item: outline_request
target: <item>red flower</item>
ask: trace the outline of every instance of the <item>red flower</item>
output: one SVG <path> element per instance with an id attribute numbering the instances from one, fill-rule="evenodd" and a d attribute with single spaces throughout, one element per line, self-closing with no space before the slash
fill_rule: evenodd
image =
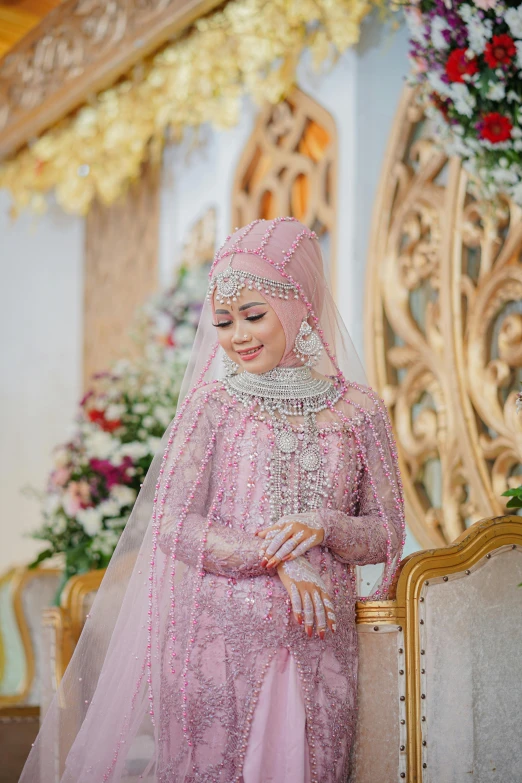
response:
<path id="1" fill-rule="evenodd" d="M 478 66 L 476 58 L 468 60 L 466 56 L 466 49 L 454 49 L 449 56 L 445 68 L 446 74 L 451 82 L 464 82 L 463 75 L 474 75 L 478 70 Z"/>
<path id="2" fill-rule="evenodd" d="M 497 112 L 492 112 L 483 116 L 482 120 L 479 126 L 479 134 L 481 138 L 489 140 L 492 143 L 503 142 L 511 138 L 512 122 L 506 117 Z"/>
<path id="3" fill-rule="evenodd" d="M 430 96 L 431 99 L 434 106 L 442 115 L 445 120 L 448 121 L 448 106 L 446 102 L 442 99 L 440 95 L 434 92 Z"/>
<path id="4" fill-rule="evenodd" d="M 513 39 L 508 34 L 494 35 L 492 41 L 488 43 L 485 48 L 484 57 L 488 65 L 493 69 L 501 65 L 508 65 L 516 54 L 517 50 Z"/>
<path id="5" fill-rule="evenodd" d="M 90 421 L 97 424 L 103 430 L 107 432 L 112 432 L 122 425 L 120 420 L 107 420 L 105 417 L 104 412 L 96 409 L 91 409 L 88 413 L 88 417 Z"/>

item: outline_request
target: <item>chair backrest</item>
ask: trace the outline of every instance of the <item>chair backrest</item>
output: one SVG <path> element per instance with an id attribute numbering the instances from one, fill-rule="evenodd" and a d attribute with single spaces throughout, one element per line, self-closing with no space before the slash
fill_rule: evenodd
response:
<path id="1" fill-rule="evenodd" d="M 403 780 L 427 783 L 455 783 L 472 778 L 479 783 L 497 783 L 522 780 L 522 655 L 522 560 L 522 517 L 508 516 L 477 522 L 451 546 L 417 553 L 402 562 L 394 600 L 362 604 L 357 608 L 360 645 L 359 689 L 360 709 L 355 754 L 354 783 L 373 783 L 377 780 Z"/>
<path id="2" fill-rule="evenodd" d="M 26 706 L 37 707 L 40 702 L 40 684 L 43 661 L 41 630 L 41 618 L 43 610 L 53 602 L 62 572 L 58 569 L 17 567 L 11 569 L 0 578 L 0 641 L 2 652 L 2 661 L 0 685 L 0 709 Z"/>

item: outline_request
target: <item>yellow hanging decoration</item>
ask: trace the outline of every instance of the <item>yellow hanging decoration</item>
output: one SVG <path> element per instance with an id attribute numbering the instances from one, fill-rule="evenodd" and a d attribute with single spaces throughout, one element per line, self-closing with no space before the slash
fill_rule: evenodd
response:
<path id="1" fill-rule="evenodd" d="M 106 204 L 114 203 L 139 175 L 143 162 L 151 157 L 159 160 L 168 130 L 170 139 L 180 139 L 184 129 L 210 123 L 217 129 L 230 128 L 238 122 L 242 95 L 249 95 L 258 103 L 277 103 L 287 95 L 294 83 L 297 63 L 302 52 L 309 47 L 316 67 L 337 56 L 359 40 L 361 20 L 375 7 L 383 4 L 378 0 L 232 0 L 219 11 L 198 20 L 185 37 L 167 45 L 135 67 L 115 85 L 99 93 L 94 100 L 41 135 L 34 143 L 0 165 L 0 187 L 10 190 L 15 213 L 26 207 L 38 213 L 46 209 L 46 195 L 53 191 L 57 202 L 67 212 L 84 216 L 95 198 Z"/>

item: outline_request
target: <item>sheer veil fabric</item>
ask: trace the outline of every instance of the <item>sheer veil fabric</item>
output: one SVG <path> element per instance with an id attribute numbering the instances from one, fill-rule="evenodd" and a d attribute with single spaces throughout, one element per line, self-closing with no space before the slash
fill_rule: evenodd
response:
<path id="1" fill-rule="evenodd" d="M 384 404 L 365 384 L 364 373 L 326 282 L 319 244 L 314 233 L 291 217 L 271 221 L 257 221 L 229 236 L 216 255 L 210 274 L 212 281 L 229 266 L 291 287 L 297 294 L 270 299 L 288 338 L 282 367 L 300 365 L 292 347 L 304 317 L 320 337 L 324 350 L 315 371 L 332 379 L 341 391 L 337 404 L 317 413 L 318 427 L 324 427 L 324 460 L 331 460 L 333 486 L 323 508 L 313 512 L 325 529 L 325 545 L 310 550 L 310 562 L 320 570 L 335 598 L 339 632 L 324 639 L 308 639 L 290 615 L 290 601 L 276 573 L 260 567 L 259 543 L 254 530 L 272 524 L 263 481 L 274 440 L 269 417 L 260 414 L 256 400 L 245 406 L 226 391 L 224 358 L 212 322 L 212 296 L 205 301 L 176 416 L 167 429 L 103 580 L 73 656 L 23 770 L 20 783 L 92 783 L 147 780 L 162 783 L 243 783 L 242 769 L 257 701 L 266 672 L 281 650 L 290 650 L 303 687 L 312 782 L 341 781 L 347 772 L 355 722 L 356 650 L 354 615 L 358 566 L 382 562 L 382 574 L 371 598 L 385 597 L 394 577 L 404 539 L 403 501 L 394 442 Z"/>

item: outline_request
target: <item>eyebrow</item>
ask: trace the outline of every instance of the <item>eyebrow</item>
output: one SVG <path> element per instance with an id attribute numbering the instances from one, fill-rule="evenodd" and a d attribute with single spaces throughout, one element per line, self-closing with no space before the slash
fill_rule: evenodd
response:
<path id="1" fill-rule="evenodd" d="M 242 311 L 256 305 L 265 305 L 268 303 L 264 302 L 253 302 L 242 305 L 237 309 L 240 311 Z M 216 314 L 229 314 L 228 310 L 221 309 L 217 309 L 215 310 Z"/>

